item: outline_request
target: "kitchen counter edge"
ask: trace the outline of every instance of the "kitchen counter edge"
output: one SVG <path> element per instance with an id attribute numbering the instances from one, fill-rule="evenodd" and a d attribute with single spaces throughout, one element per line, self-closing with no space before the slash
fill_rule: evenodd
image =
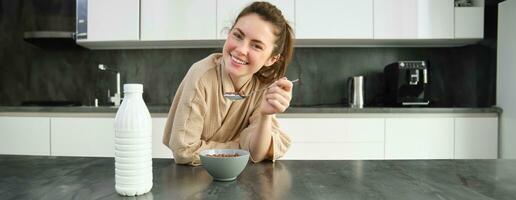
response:
<path id="1" fill-rule="evenodd" d="M 413 107 L 403 107 L 399 108 L 389 107 L 371 107 L 359 109 L 344 107 L 290 107 L 281 115 L 300 114 L 389 114 L 393 113 L 408 114 L 463 114 L 486 113 L 493 113 L 499 115 L 504 111 L 498 107 L 476 108 L 445 108 Z M 24 106 L 0 106 L 0 114 L 15 113 L 95 113 L 116 113 L 118 107 L 93 107 L 89 106 L 67 107 L 54 107 Z M 154 115 L 166 115 L 169 111 L 169 106 L 148 106 L 150 113 Z"/>

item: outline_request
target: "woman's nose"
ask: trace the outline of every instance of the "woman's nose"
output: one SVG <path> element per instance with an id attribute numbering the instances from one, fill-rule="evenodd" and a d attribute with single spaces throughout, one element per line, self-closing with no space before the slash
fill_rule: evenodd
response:
<path id="1" fill-rule="evenodd" d="M 237 47 L 236 49 L 238 53 L 243 55 L 247 55 L 247 53 L 249 49 L 249 45 L 248 45 L 244 43 L 240 43 Z"/>

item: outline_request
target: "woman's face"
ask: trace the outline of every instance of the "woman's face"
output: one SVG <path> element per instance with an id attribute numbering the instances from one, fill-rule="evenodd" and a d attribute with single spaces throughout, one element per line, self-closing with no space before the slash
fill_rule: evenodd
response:
<path id="1" fill-rule="evenodd" d="M 258 15 L 253 13 L 244 16 L 239 19 L 231 30 L 225 43 L 223 49 L 223 57 L 225 64 L 225 69 L 230 75 L 232 79 L 236 79 L 245 80 L 249 78 L 264 66 L 270 66 L 277 60 L 277 56 L 273 56 L 271 55 L 274 48 L 274 44 L 276 37 L 274 34 L 274 28 L 272 24 L 261 19 Z"/>

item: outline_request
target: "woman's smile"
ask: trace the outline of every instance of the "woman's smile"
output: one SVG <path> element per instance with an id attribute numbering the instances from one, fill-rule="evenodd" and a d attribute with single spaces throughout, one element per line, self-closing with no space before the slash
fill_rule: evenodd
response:
<path id="1" fill-rule="evenodd" d="M 231 53 L 231 61 L 235 63 L 235 64 L 242 65 L 246 65 L 249 63 L 245 61 L 236 57 L 237 56 L 233 56 Z"/>

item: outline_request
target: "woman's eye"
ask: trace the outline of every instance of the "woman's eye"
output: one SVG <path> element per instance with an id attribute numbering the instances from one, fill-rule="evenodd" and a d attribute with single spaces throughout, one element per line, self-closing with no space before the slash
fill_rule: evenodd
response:
<path id="1" fill-rule="evenodd" d="M 236 32 L 234 32 L 233 35 L 238 39 L 242 39 L 242 35 Z"/>
<path id="2" fill-rule="evenodd" d="M 252 47 L 259 50 L 262 50 L 263 48 L 261 45 L 257 44 L 253 44 Z"/>

